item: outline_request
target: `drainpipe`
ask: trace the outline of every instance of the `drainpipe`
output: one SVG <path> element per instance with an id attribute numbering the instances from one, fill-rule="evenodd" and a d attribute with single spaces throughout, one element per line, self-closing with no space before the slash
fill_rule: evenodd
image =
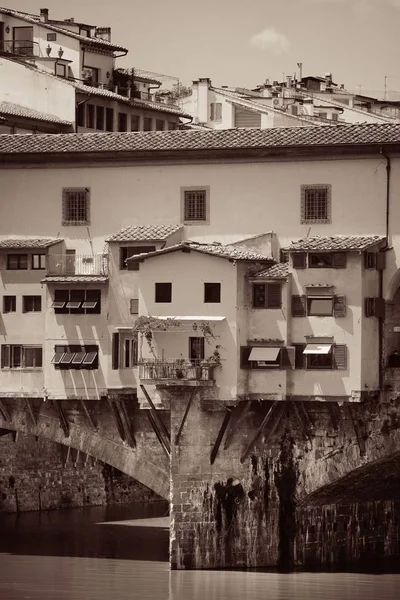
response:
<path id="1" fill-rule="evenodd" d="M 385 222 L 385 243 L 381 251 L 387 251 L 389 247 L 389 235 L 390 213 L 390 195 L 391 173 L 391 159 L 385 152 L 383 147 L 380 148 L 380 154 L 386 159 L 386 199 Z M 381 391 L 383 390 L 384 374 L 384 364 L 383 345 L 384 323 L 384 318 L 379 317 L 378 327 L 379 331 L 378 335 L 379 339 L 379 387 Z M 383 271 L 382 268 L 379 272 L 379 298 L 383 299 Z"/>

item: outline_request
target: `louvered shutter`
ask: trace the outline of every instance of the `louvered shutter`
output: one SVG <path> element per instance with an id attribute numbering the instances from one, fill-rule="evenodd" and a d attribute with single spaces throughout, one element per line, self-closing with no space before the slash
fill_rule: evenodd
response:
<path id="1" fill-rule="evenodd" d="M 346 268 L 347 262 L 347 254 L 344 252 L 333 253 L 333 267 L 336 268 Z"/>
<path id="2" fill-rule="evenodd" d="M 334 296 L 334 302 L 333 309 L 334 317 L 345 317 L 346 315 L 346 297 L 343 295 L 336 295 L 338 296 Z"/>
<path id="3" fill-rule="evenodd" d="M 119 342 L 120 334 L 116 332 L 117 333 L 113 333 L 112 338 L 112 369 L 116 371 L 119 367 Z"/>
<path id="4" fill-rule="evenodd" d="M 334 365 L 335 369 L 344 370 L 348 369 L 347 368 L 347 349 L 346 345 L 339 344 L 334 346 Z"/>
<path id="5" fill-rule="evenodd" d="M 132 298 L 130 301 L 130 314 L 138 314 L 138 305 L 139 299 L 137 298 Z"/>
<path id="6" fill-rule="evenodd" d="M 305 295 L 301 296 L 297 295 L 293 295 L 292 298 L 292 316 L 295 317 L 302 317 L 306 316 L 306 303 L 307 299 Z"/>
<path id="7" fill-rule="evenodd" d="M 287 347 L 282 347 L 280 352 L 281 368 L 284 369 L 295 369 L 296 355 L 296 348 L 293 346 L 289 346 Z"/>
<path id="8" fill-rule="evenodd" d="M 243 347 L 243 345 L 240 349 L 240 368 L 244 369 L 248 369 L 251 368 L 249 360 L 250 353 L 252 349 L 251 347 Z"/>
<path id="9" fill-rule="evenodd" d="M 277 283 L 270 283 L 266 285 L 267 289 L 267 308 L 274 309 L 272 308 L 277 308 L 277 309 L 281 308 L 281 284 Z"/>
<path id="10" fill-rule="evenodd" d="M 292 256 L 292 260 L 293 268 L 298 269 L 306 268 L 306 254 L 304 253 L 299 253 L 297 254 L 293 254 Z"/>

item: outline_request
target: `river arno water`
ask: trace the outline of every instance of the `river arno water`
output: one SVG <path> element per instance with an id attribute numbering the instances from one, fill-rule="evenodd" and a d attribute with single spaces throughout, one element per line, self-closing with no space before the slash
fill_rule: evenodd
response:
<path id="1" fill-rule="evenodd" d="M 168 519 L 165 515 L 165 505 L 126 505 L 122 507 L 79 509 L 58 512 L 28 513 L 20 515 L 0 515 L 0 600 L 147 600 L 351 600 L 400 600 L 400 574 L 326 573 L 295 573 L 218 571 L 168 572 Z"/>

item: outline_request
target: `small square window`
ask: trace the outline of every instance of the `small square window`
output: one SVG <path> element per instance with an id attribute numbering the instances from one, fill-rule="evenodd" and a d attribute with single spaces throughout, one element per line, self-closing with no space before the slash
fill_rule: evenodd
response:
<path id="1" fill-rule="evenodd" d="M 172 283 L 155 283 L 155 303 L 170 303 L 172 300 Z"/>
<path id="2" fill-rule="evenodd" d="M 66 78 L 67 74 L 67 65 L 65 64 L 61 64 L 56 62 L 55 71 L 56 76 L 64 78 Z"/>
<path id="3" fill-rule="evenodd" d="M 32 295 L 28 296 L 23 296 L 23 311 L 24 313 L 33 312 L 40 312 L 42 308 L 42 300 L 41 296 L 37 296 Z"/>
<path id="4" fill-rule="evenodd" d="M 32 263 L 31 268 L 34 270 L 44 270 L 46 267 L 46 255 L 44 254 L 33 254 L 32 257 Z"/>
<path id="5" fill-rule="evenodd" d="M 47 33 L 47 41 L 51 41 L 53 42 L 57 40 L 57 34 L 55 33 Z"/>
<path id="6" fill-rule="evenodd" d="M 221 303 L 221 283 L 204 283 L 204 303 Z"/>
<path id="7" fill-rule="evenodd" d="M 301 185 L 301 223 L 317 223 L 322 224 L 331 222 L 331 185 L 317 184 L 319 185 Z"/>
<path id="8" fill-rule="evenodd" d="M 90 192 L 89 188 L 63 188 L 63 195 L 62 210 L 63 216 L 62 221 L 62 225 L 90 225 Z"/>
<path id="9" fill-rule="evenodd" d="M 9 296 L 3 296 L 3 313 L 17 312 L 16 311 L 16 296 L 12 296 L 8 295 Z"/>
<path id="10" fill-rule="evenodd" d="M 182 219 L 185 224 L 209 224 L 209 190 L 208 186 L 203 188 L 190 188 L 182 189 Z"/>

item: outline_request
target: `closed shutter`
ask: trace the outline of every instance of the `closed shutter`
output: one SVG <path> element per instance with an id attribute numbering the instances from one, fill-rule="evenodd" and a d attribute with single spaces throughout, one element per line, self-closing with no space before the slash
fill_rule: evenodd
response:
<path id="1" fill-rule="evenodd" d="M 295 369 L 296 359 L 296 348 L 293 346 L 286 347 L 282 347 L 280 353 L 281 364 L 281 368 L 286 369 Z"/>
<path id="2" fill-rule="evenodd" d="M 299 254 L 294 254 L 292 257 L 293 268 L 298 269 L 306 268 L 306 254 L 304 253 L 297 253 Z"/>
<path id="3" fill-rule="evenodd" d="M 336 268 L 346 268 L 347 262 L 347 254 L 343 252 L 333 253 L 333 267 Z"/>
<path id="4" fill-rule="evenodd" d="M 211 103 L 210 106 L 210 119 L 211 121 L 215 120 L 215 103 Z"/>
<path id="5" fill-rule="evenodd" d="M 235 109 L 235 127 L 242 128 L 261 128 L 261 113 L 260 113 L 236 106 Z"/>
<path id="6" fill-rule="evenodd" d="M 383 252 L 378 252 L 376 256 L 376 268 L 379 270 L 384 270 L 386 267 L 386 254 Z"/>
<path id="7" fill-rule="evenodd" d="M 302 317 L 306 316 L 306 300 L 307 300 L 305 295 L 301 296 L 297 295 L 293 295 L 295 296 L 292 296 L 292 316 L 295 317 Z"/>
<path id="8" fill-rule="evenodd" d="M 374 316 L 380 318 L 385 318 L 385 307 L 386 307 L 384 298 L 365 298 L 365 313 L 366 317 L 370 317 Z"/>
<path id="9" fill-rule="evenodd" d="M 295 344 L 293 345 L 295 352 L 295 369 L 304 369 L 306 365 L 306 355 L 304 355 L 305 344 Z"/>
<path id="10" fill-rule="evenodd" d="M 272 308 L 277 308 L 277 309 L 281 308 L 281 284 L 277 283 L 270 283 L 266 285 L 267 289 L 267 308 L 274 309 Z"/>
<path id="11" fill-rule="evenodd" d="M 119 340 L 120 336 L 119 333 L 113 333 L 112 338 L 112 369 L 115 370 L 119 369 Z"/>
<path id="12" fill-rule="evenodd" d="M 342 370 L 346 370 L 347 368 L 347 349 L 346 345 L 339 344 L 334 346 L 334 368 L 337 369 Z"/>
<path id="13" fill-rule="evenodd" d="M 249 360 L 250 353 L 252 349 L 252 347 L 243 347 L 243 345 L 240 349 L 240 368 L 245 369 L 250 369 L 251 367 Z"/>
<path id="14" fill-rule="evenodd" d="M 139 299 L 137 298 L 132 298 L 130 301 L 130 314 L 138 314 L 138 305 Z"/>
<path id="15" fill-rule="evenodd" d="M 344 317 L 346 316 L 346 297 L 342 295 L 337 295 L 339 296 L 334 296 L 334 302 L 333 306 L 334 310 L 333 309 L 334 316 L 335 318 Z"/>

